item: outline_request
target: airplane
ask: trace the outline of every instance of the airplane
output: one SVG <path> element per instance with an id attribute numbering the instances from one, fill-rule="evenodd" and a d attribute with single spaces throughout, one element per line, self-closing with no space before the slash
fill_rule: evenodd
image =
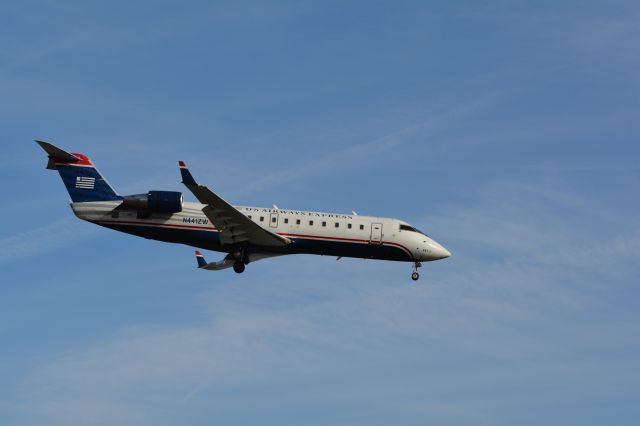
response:
<path id="1" fill-rule="evenodd" d="M 200 203 L 184 202 L 182 192 L 151 190 L 146 193 L 122 196 L 118 195 L 86 155 L 67 152 L 45 141 L 35 140 L 48 155 L 47 169 L 58 171 L 71 198 L 71 208 L 78 218 L 108 228 L 148 239 L 184 244 L 198 248 L 227 253 L 221 261 L 207 263 L 199 250 L 195 252 L 198 268 L 205 270 L 220 270 L 232 267 L 236 273 L 242 273 L 251 262 L 271 257 L 293 254 L 306 254 L 408 262 L 413 264 L 411 277 L 415 282 L 419 277 L 418 269 L 422 263 L 451 257 L 451 253 L 433 239 L 401 220 L 352 214 L 327 213 L 287 209 L 240 206 L 233 206 L 207 187 L 198 184 L 184 162 L 178 161 L 182 182 Z"/>

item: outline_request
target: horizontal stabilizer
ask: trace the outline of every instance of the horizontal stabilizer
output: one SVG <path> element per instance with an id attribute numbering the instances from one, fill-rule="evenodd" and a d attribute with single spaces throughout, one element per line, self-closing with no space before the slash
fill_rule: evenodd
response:
<path id="1" fill-rule="evenodd" d="M 57 160 L 61 160 L 64 162 L 73 163 L 80 162 L 82 159 L 57 147 L 47 142 L 36 140 L 35 142 L 39 144 L 47 153 L 50 157 Z"/>
<path id="2" fill-rule="evenodd" d="M 55 162 L 74 163 L 78 163 L 82 161 L 82 159 L 57 147 L 52 144 L 43 141 L 35 140 L 47 153 L 49 157 L 49 160 L 46 168 L 50 170 L 56 170 Z"/>

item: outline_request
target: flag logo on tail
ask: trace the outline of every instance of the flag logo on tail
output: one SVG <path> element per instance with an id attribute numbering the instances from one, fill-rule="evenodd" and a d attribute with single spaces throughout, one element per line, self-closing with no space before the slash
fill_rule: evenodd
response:
<path id="1" fill-rule="evenodd" d="M 94 189 L 95 183 L 95 178 L 93 177 L 77 176 L 76 178 L 76 182 L 75 186 L 76 188 L 85 189 Z"/>

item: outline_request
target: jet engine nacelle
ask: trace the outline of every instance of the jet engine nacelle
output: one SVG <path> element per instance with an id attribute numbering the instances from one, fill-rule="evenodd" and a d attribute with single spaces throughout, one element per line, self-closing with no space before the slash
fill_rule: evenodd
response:
<path id="1" fill-rule="evenodd" d="M 148 212 L 153 213 L 174 213 L 181 212 L 183 207 L 183 197 L 181 192 L 169 191 L 149 191 L 148 193 L 125 196 L 121 205 L 122 208 Z"/>

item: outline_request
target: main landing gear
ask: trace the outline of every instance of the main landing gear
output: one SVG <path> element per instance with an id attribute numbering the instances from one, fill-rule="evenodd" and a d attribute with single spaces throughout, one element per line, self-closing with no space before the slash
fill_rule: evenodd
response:
<path id="1" fill-rule="evenodd" d="M 240 273 L 244 272 L 245 268 L 245 264 L 244 263 L 240 261 L 236 261 L 233 265 L 233 268 L 236 273 Z"/>
<path id="2" fill-rule="evenodd" d="M 245 265 L 249 263 L 249 258 L 246 252 L 245 248 L 242 248 L 233 253 L 233 257 L 236 259 L 233 265 L 233 269 L 237 274 L 244 272 L 245 268 Z"/>
<path id="3" fill-rule="evenodd" d="M 419 269 L 422 265 L 421 262 L 416 261 L 414 265 L 414 271 L 411 276 L 411 277 L 413 281 L 417 281 L 419 278 L 418 267 Z"/>

